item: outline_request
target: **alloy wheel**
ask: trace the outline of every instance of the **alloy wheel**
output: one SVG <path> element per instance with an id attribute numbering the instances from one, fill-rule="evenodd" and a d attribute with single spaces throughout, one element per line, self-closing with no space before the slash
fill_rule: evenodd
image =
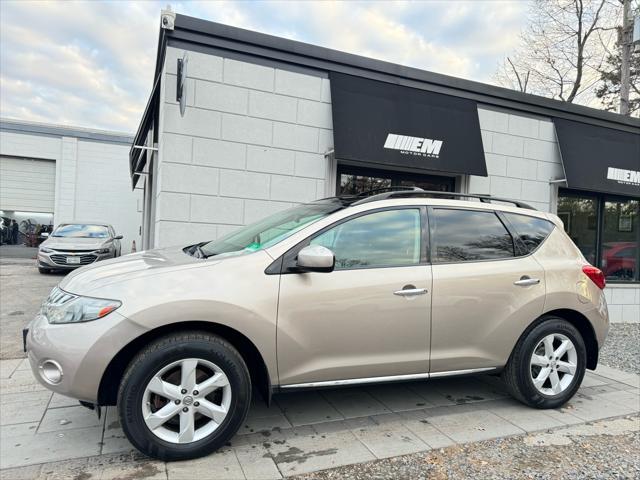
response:
<path id="1" fill-rule="evenodd" d="M 558 333 L 554 333 L 546 336 L 538 343 L 533 352 L 530 362 L 530 375 L 536 389 L 544 395 L 555 396 L 565 391 L 571 384 L 576 374 L 578 358 L 576 349 L 572 341 L 565 335 Z"/>
<path id="2" fill-rule="evenodd" d="M 228 378 L 218 366 L 208 360 L 193 358 L 187 358 L 168 364 L 156 373 L 145 387 L 142 402 L 142 411 L 145 424 L 153 434 L 167 442 L 182 444 L 194 442 L 207 437 L 219 427 L 227 416 L 231 402 L 232 393 Z"/>

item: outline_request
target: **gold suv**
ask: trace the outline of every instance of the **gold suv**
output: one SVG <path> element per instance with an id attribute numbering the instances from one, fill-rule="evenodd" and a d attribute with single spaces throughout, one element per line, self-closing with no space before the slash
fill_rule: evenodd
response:
<path id="1" fill-rule="evenodd" d="M 87 266 L 71 273 L 53 290 L 23 336 L 34 374 L 45 386 L 94 408 L 117 404 L 123 430 L 135 447 L 148 455 L 167 460 L 202 457 L 225 444 L 239 428 L 249 409 L 253 389 L 257 389 L 269 403 L 273 391 L 434 378 L 482 372 L 500 374 L 514 397 L 534 408 L 556 408 L 570 399 L 579 388 L 586 368 L 594 369 L 609 326 L 602 271 L 590 265 L 564 231 L 559 217 L 520 204 L 488 197 L 408 189 L 361 196 L 327 198 L 291 208 L 216 240 L 185 247 L 145 251 Z"/>

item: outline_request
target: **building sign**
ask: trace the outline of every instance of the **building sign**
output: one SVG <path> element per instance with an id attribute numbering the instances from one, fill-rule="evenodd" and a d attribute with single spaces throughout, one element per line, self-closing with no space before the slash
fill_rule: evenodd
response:
<path id="1" fill-rule="evenodd" d="M 398 150 L 403 154 L 418 155 L 429 157 L 438 158 L 442 147 L 443 141 L 417 137 L 399 135 L 395 134 L 388 134 L 383 148 Z"/>
<path id="2" fill-rule="evenodd" d="M 557 118 L 554 121 L 568 186 L 572 188 L 629 196 L 640 197 L 640 127 L 637 132 L 618 130 Z"/>
<path id="3" fill-rule="evenodd" d="M 380 81 L 332 72 L 330 76 L 335 156 L 339 161 L 375 167 L 409 169 L 458 174 L 487 175 L 476 102 L 470 100 Z"/>
<path id="4" fill-rule="evenodd" d="M 607 171 L 607 179 L 615 181 L 622 184 L 635 185 L 640 185 L 640 171 L 636 171 L 609 167 Z"/>

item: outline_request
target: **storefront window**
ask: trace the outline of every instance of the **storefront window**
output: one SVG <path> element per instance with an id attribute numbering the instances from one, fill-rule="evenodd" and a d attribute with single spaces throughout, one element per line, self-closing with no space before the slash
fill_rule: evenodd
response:
<path id="1" fill-rule="evenodd" d="M 415 186 L 426 190 L 447 192 L 448 191 L 454 191 L 455 181 L 454 177 L 439 176 L 400 172 L 377 169 L 373 169 L 340 165 L 338 168 L 338 184 L 337 189 L 338 195 L 354 195 L 373 190 L 394 187 Z"/>
<path id="2" fill-rule="evenodd" d="M 563 220 L 566 231 L 582 252 L 588 261 L 602 269 L 608 281 L 627 282 L 640 280 L 640 274 L 638 270 L 640 233 L 639 223 L 640 213 L 640 200 L 590 193 L 582 193 L 561 189 L 558 202 L 558 216 Z"/>
<path id="3" fill-rule="evenodd" d="M 567 233 L 582 252 L 586 259 L 592 264 L 596 264 L 597 215 L 597 203 L 596 199 L 577 196 L 560 196 L 558 203 L 558 215 L 563 222 Z"/>
<path id="4" fill-rule="evenodd" d="M 604 201 L 601 267 L 607 279 L 629 281 L 637 278 L 638 234 L 638 201 L 634 200 L 625 201 Z"/>

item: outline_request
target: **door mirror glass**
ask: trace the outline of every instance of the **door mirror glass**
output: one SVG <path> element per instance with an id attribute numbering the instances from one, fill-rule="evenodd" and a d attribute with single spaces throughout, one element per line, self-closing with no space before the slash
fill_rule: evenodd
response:
<path id="1" fill-rule="evenodd" d="M 123 235 L 118 235 L 114 237 L 114 240 L 119 240 L 123 239 Z"/>
<path id="2" fill-rule="evenodd" d="M 329 272 L 333 271 L 335 263 L 335 256 L 331 250 L 321 245 L 309 245 L 300 250 L 297 259 L 297 266 L 304 271 L 310 271 Z"/>

